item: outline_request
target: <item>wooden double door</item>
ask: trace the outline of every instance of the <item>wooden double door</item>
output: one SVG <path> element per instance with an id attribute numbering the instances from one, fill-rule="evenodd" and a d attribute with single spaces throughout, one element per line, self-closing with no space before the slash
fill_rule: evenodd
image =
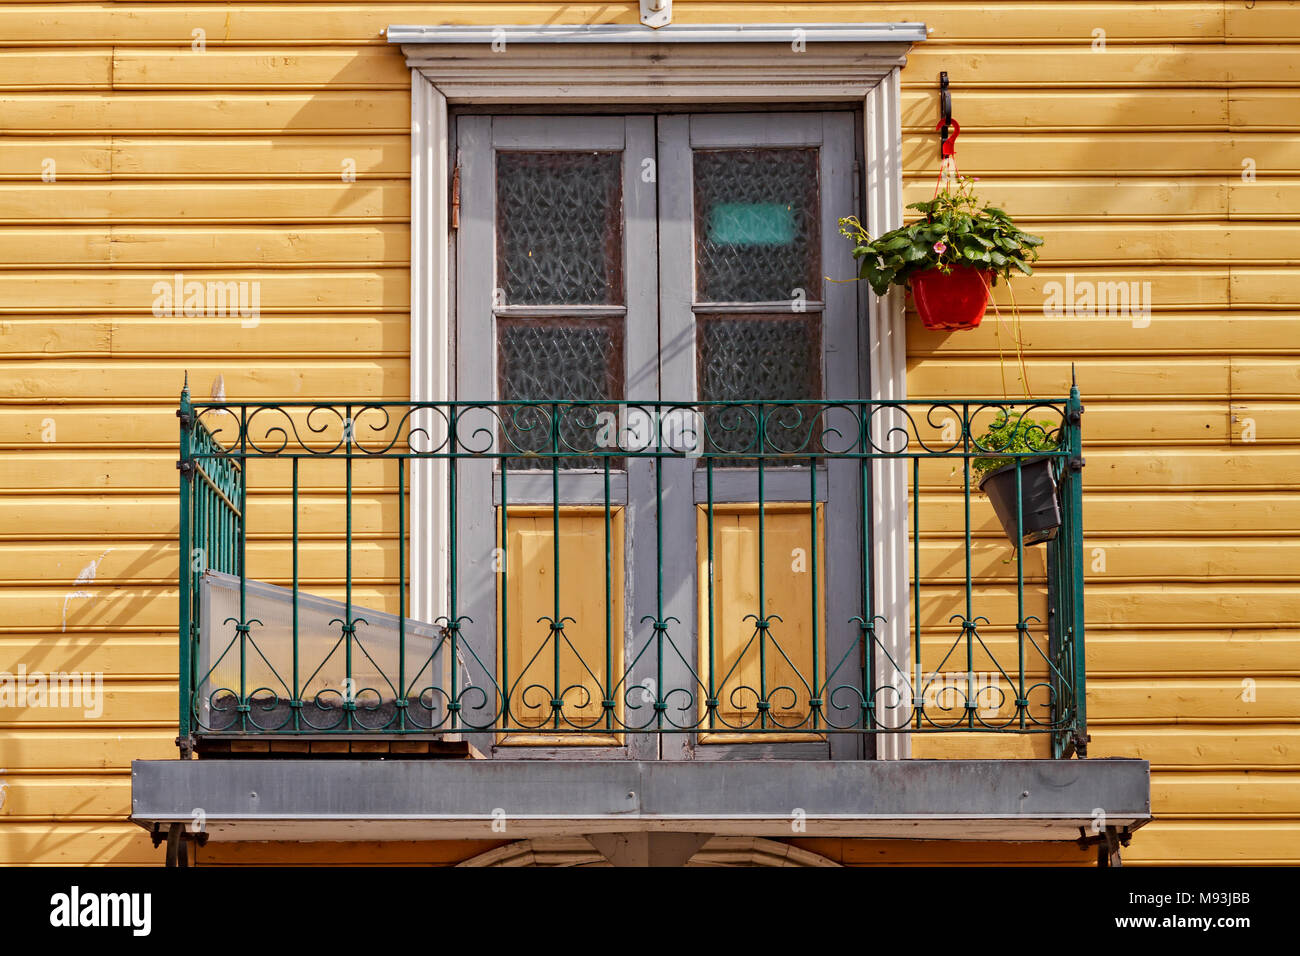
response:
<path id="1" fill-rule="evenodd" d="M 776 404 L 865 395 L 857 284 L 851 252 L 836 223 L 856 210 L 855 116 L 849 111 L 632 115 L 461 115 L 456 122 L 456 399 L 463 404 L 458 425 L 456 583 L 463 625 L 465 685 L 486 692 L 465 695 L 465 724 L 491 728 L 471 738 L 500 757 L 614 755 L 674 759 L 740 755 L 855 756 L 858 738 L 815 731 L 810 708 L 829 707 L 827 688 L 861 685 L 859 614 L 864 546 L 860 461 L 780 459 L 779 438 L 757 436 L 754 409 L 775 416 Z M 781 411 L 820 429 L 822 410 L 812 405 Z M 711 455 L 732 440 L 749 443 L 753 457 Z"/>

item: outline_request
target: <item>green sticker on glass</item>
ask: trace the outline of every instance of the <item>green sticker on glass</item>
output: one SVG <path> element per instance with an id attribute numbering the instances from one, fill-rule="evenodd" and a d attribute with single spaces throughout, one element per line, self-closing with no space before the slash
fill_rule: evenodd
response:
<path id="1" fill-rule="evenodd" d="M 776 203 L 721 203 L 713 206 L 710 212 L 708 236 L 710 242 L 717 244 L 738 245 L 787 245 L 793 242 L 795 237 L 795 224 L 794 211 L 791 205 Z"/>

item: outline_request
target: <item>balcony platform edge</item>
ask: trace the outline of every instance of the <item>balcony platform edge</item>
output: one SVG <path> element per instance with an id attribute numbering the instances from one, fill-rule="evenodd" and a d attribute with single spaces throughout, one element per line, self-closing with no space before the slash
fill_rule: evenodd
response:
<path id="1" fill-rule="evenodd" d="M 367 841 L 529 838 L 643 831 L 762 836 L 817 836 L 953 840 L 1072 841 L 1107 826 L 1130 832 L 1150 821 L 1150 764 L 1142 759 L 1090 759 L 1081 760 L 725 761 L 693 762 L 608 760 L 574 761 L 496 760 L 421 761 L 351 760 L 141 760 L 132 764 L 132 821 L 144 827 L 193 822 L 201 809 L 204 830 L 212 840 Z"/>

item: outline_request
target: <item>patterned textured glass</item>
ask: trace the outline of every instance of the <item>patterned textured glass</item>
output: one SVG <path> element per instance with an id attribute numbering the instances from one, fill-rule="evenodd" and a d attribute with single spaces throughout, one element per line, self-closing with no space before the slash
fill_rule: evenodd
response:
<path id="1" fill-rule="evenodd" d="M 502 401 L 579 402 L 616 399 L 622 396 L 623 341 L 622 319 L 576 319 L 498 318 L 498 393 Z M 556 410 L 546 404 L 502 409 L 503 449 L 545 453 L 554 447 L 553 421 Z M 574 407 L 559 405 L 556 426 L 561 452 L 598 450 L 598 414 L 609 406 Z M 506 466 L 513 469 L 551 469 L 550 458 L 510 458 Z M 603 460 L 594 456 L 562 458 L 560 468 L 597 468 Z M 621 467 L 616 460 L 610 466 Z"/>
<path id="2" fill-rule="evenodd" d="M 614 304 L 623 302 L 621 153 L 608 152 L 506 152 L 497 153 L 497 228 L 498 286 L 504 291 L 505 304 L 539 305 L 558 304 Z"/>
<path id="3" fill-rule="evenodd" d="M 820 289 L 818 157 L 817 149 L 697 150 L 694 155 L 694 197 L 696 224 L 696 297 L 701 302 L 754 302 L 790 300 L 800 288 L 808 298 L 818 298 Z"/>
<path id="4" fill-rule="evenodd" d="M 735 316 L 729 315 L 697 316 L 697 380 L 701 401 L 751 402 L 741 408 L 705 409 L 709 451 L 731 453 L 762 450 L 794 453 L 803 450 L 818 450 L 817 406 L 811 406 L 805 411 L 762 409 L 763 400 L 811 400 L 821 397 L 820 342 L 821 314 L 808 313 L 789 316 Z M 719 463 L 752 467 L 756 460 L 740 459 Z M 764 419 L 763 440 L 759 442 L 759 413 Z"/>

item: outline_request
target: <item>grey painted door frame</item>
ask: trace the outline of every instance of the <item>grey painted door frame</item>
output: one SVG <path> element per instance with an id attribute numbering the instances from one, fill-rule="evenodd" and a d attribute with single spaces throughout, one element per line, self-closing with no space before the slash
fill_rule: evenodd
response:
<path id="1" fill-rule="evenodd" d="M 411 73 L 411 253 L 410 394 L 413 402 L 442 403 L 455 392 L 452 360 L 454 285 L 451 185 L 455 159 L 453 110 L 491 105 L 507 110 L 533 105 L 623 111 L 640 106 L 754 109 L 832 103 L 860 113 L 862 221 L 876 235 L 903 223 L 901 73 L 911 47 L 928 36 L 924 23 L 864 23 L 832 25 L 746 24 L 674 25 L 657 30 L 619 25 L 389 26 L 387 40 L 401 49 Z M 910 563 L 908 557 L 908 469 L 902 460 L 876 460 L 871 467 L 871 581 L 881 647 L 874 678 L 882 699 L 911 700 Z M 449 475 L 442 460 L 417 458 L 411 462 L 410 604 L 412 617 L 433 622 L 449 608 Z M 862 389 L 871 400 L 906 398 L 906 329 L 901 293 L 864 297 L 861 308 L 870 377 Z M 881 760 L 910 756 L 909 734 L 896 732 L 865 742 Z M 412 420 L 437 437 L 436 416 L 421 409 Z M 882 441 L 891 423 L 878 416 L 875 438 Z"/>

